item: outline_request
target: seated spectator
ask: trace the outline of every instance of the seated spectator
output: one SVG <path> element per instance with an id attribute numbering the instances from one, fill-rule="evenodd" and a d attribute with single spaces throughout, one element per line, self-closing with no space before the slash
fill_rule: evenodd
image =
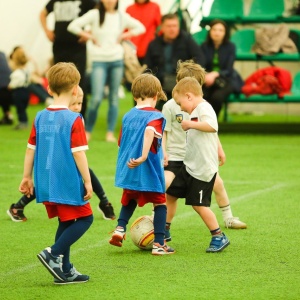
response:
<path id="1" fill-rule="evenodd" d="M 26 129 L 28 126 L 28 118 L 26 110 L 29 102 L 29 91 L 28 87 L 30 82 L 30 74 L 28 68 L 27 70 L 27 65 L 28 59 L 22 47 L 20 47 L 14 51 L 11 60 L 13 64 L 14 69 L 10 76 L 10 80 L 8 88 L 12 90 L 12 94 L 13 104 L 16 106 L 19 124 L 14 129 Z"/>
<path id="2" fill-rule="evenodd" d="M 217 116 L 219 115 L 223 104 L 229 95 L 234 92 L 238 93 L 243 85 L 243 81 L 239 75 L 234 69 L 233 67 L 236 56 L 236 49 L 234 44 L 229 41 L 229 30 L 226 23 L 224 21 L 216 19 L 211 22 L 209 31 L 205 42 L 200 45 L 200 49 L 204 59 L 202 65 L 206 70 L 207 72 L 203 88 L 204 98 L 211 104 L 215 111 Z"/>
<path id="3" fill-rule="evenodd" d="M 52 97 L 49 95 L 45 87 L 45 82 L 46 78 L 40 72 L 36 62 L 31 58 L 27 56 L 28 60 L 27 65 L 27 69 L 29 70 L 30 74 L 30 82 L 28 86 L 29 92 L 38 97 L 39 103 L 51 104 L 53 101 Z M 12 70 L 15 70 L 16 66 L 15 65 L 14 57 L 15 53 L 18 49 L 23 48 L 20 46 L 16 46 L 10 55 L 10 66 Z"/>
<path id="4" fill-rule="evenodd" d="M 147 51 L 145 59 L 145 63 L 148 67 L 158 78 L 161 81 L 163 89 L 166 92 L 168 100 L 172 98 L 172 90 L 176 83 L 176 69 L 178 60 L 187 60 L 192 59 L 197 63 L 201 63 L 203 59 L 199 50 L 199 47 L 190 34 L 180 29 L 180 24 L 178 14 L 167 14 L 162 17 L 160 35 L 155 38 L 149 45 Z M 157 108 L 161 109 L 162 105 L 158 105 Z"/>

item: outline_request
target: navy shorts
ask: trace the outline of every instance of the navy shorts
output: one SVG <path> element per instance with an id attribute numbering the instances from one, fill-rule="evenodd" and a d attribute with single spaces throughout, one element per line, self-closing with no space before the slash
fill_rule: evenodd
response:
<path id="1" fill-rule="evenodd" d="M 201 181 L 191 176 L 186 170 L 186 166 L 184 164 L 177 174 L 169 187 L 166 192 L 168 194 L 174 197 L 181 198 L 185 198 L 186 200 L 185 204 L 195 206 L 203 206 L 210 207 L 211 203 L 211 196 L 216 176 L 216 173 L 213 177 L 210 182 Z"/>

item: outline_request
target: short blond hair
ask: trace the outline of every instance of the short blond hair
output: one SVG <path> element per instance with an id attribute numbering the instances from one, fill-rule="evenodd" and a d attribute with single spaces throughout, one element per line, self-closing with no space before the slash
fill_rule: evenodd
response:
<path id="1" fill-rule="evenodd" d="M 178 82 L 173 89 L 172 93 L 173 99 L 175 94 L 180 94 L 182 95 L 187 93 L 191 93 L 195 95 L 196 96 L 203 96 L 202 88 L 198 81 L 193 77 L 186 77 L 178 81 Z"/>
<path id="2" fill-rule="evenodd" d="M 81 77 L 79 72 L 76 67 L 73 63 L 61 62 L 56 64 L 49 69 L 47 73 L 47 77 L 50 90 L 58 95 L 62 93 L 68 92 L 74 87 L 78 85 Z"/>
<path id="3" fill-rule="evenodd" d="M 178 83 L 181 80 L 186 77 L 192 77 L 196 79 L 199 83 L 202 86 L 205 82 L 205 78 L 206 72 L 204 68 L 200 65 L 196 63 L 192 60 L 187 60 L 185 61 L 179 60 L 177 64 L 177 72 L 176 79 Z"/>
<path id="4" fill-rule="evenodd" d="M 153 98 L 157 95 L 158 100 L 167 100 L 167 98 L 164 92 L 163 92 L 161 84 L 157 77 L 149 73 L 145 73 L 138 76 L 133 80 L 131 90 L 134 99 L 138 99 L 140 98 L 143 100 L 147 98 Z"/>

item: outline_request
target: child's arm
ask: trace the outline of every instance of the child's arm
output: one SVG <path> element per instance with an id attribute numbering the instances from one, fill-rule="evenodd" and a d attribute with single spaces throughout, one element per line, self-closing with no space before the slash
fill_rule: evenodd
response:
<path id="1" fill-rule="evenodd" d="M 77 166 L 79 170 L 84 181 L 84 185 L 86 190 L 86 193 L 84 197 L 84 200 L 89 200 L 92 196 L 93 191 L 91 181 L 89 169 L 86 155 L 84 151 L 76 151 L 78 152 L 73 152 L 73 156 Z"/>
<path id="2" fill-rule="evenodd" d="M 206 122 L 196 122 L 188 120 L 183 120 L 181 123 L 181 125 L 184 131 L 186 131 L 189 129 L 194 129 L 205 132 L 210 132 L 215 133 L 216 131 L 215 129 Z"/>
<path id="3" fill-rule="evenodd" d="M 218 136 L 218 152 L 219 166 L 225 165 L 224 164 L 226 160 L 226 156 L 224 151 L 222 147 L 222 145 L 219 138 Z"/>
<path id="4" fill-rule="evenodd" d="M 162 142 L 162 146 L 164 158 L 164 166 L 167 166 L 168 164 L 168 154 L 166 150 L 167 136 L 168 132 L 166 131 L 164 131 L 163 134 Z"/>
<path id="5" fill-rule="evenodd" d="M 155 135 L 155 133 L 154 131 L 150 129 L 146 129 L 144 135 L 144 141 L 143 145 L 142 156 L 141 156 L 138 158 L 137 159 L 131 158 L 127 164 L 129 168 L 134 168 L 138 166 L 144 162 L 147 158 Z"/>
<path id="6" fill-rule="evenodd" d="M 28 148 L 27 148 L 25 156 L 23 178 L 19 187 L 19 191 L 25 195 L 29 198 L 31 194 L 32 196 L 33 194 L 33 189 L 34 187 L 32 177 L 32 173 L 34 161 L 34 158 L 35 150 Z"/>

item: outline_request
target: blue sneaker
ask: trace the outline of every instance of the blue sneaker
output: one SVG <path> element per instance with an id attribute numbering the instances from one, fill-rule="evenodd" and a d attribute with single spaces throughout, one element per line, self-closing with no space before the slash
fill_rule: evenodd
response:
<path id="1" fill-rule="evenodd" d="M 61 285 L 77 283 L 84 283 L 88 281 L 89 280 L 89 276 L 88 275 L 84 275 L 78 272 L 72 264 L 69 272 L 64 274 L 66 278 L 66 280 L 64 281 L 59 280 L 56 278 L 54 278 L 54 284 Z"/>
<path id="2" fill-rule="evenodd" d="M 226 248 L 230 243 L 230 242 L 224 233 L 222 233 L 222 236 L 213 236 L 210 244 L 209 248 L 206 249 L 206 252 L 209 253 L 219 252 Z"/>
<path id="3" fill-rule="evenodd" d="M 67 279 L 66 278 L 62 270 L 62 255 L 56 257 L 51 254 L 51 249 L 52 248 L 48 247 L 46 249 L 40 252 L 37 256 L 40 261 L 55 278 L 61 281 L 65 281 Z"/>

